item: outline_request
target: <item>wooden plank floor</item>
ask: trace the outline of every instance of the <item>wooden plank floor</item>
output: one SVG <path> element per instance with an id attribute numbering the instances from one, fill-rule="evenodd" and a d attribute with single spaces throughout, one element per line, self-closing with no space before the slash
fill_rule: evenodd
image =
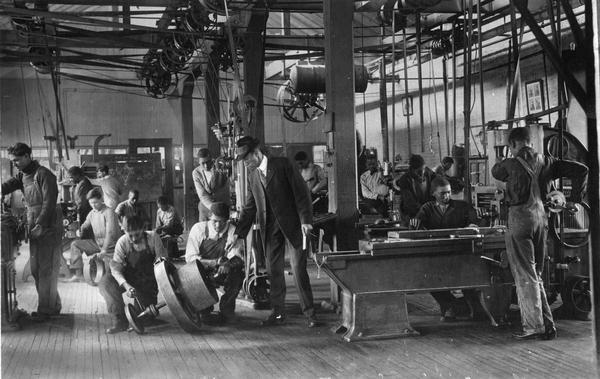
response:
<path id="1" fill-rule="evenodd" d="M 353 343 L 347 343 L 329 331 L 339 317 L 333 311 L 323 311 L 318 315 L 327 325 L 309 330 L 297 304 L 297 297 L 290 282 L 288 300 L 289 322 L 280 327 L 260 328 L 259 321 L 269 313 L 238 306 L 239 321 L 234 325 L 223 327 L 207 327 L 203 333 L 190 335 L 178 328 L 173 317 L 165 307 L 161 312 L 162 324 L 149 328 L 146 336 L 126 332 L 108 336 L 103 332 L 110 322 L 105 305 L 97 289 L 84 283 L 60 283 L 59 288 L 63 302 L 63 315 L 43 324 L 26 323 L 21 331 L 2 330 L 1 374 L 3 378 L 197 378 L 334 378 L 364 378 L 383 377 L 406 378 L 451 377 L 470 378 L 594 378 L 598 376 L 595 368 L 591 322 L 558 319 L 559 338 L 553 341 L 514 341 L 508 329 L 493 329 L 483 322 L 440 323 L 430 295 L 409 295 L 409 312 L 413 325 L 423 334 L 417 337 Z M 27 256 L 26 245 L 17 261 L 19 305 L 28 312 L 35 309 L 36 296 L 32 278 L 25 283 L 20 280 L 20 273 Z M 311 277 L 317 304 L 329 297 L 329 280 L 324 276 L 317 280 L 315 268 L 311 266 Z"/>

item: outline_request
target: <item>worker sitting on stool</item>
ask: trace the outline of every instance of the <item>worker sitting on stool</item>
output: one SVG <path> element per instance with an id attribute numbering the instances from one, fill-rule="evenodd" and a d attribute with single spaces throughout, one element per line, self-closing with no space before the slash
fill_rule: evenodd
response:
<path id="1" fill-rule="evenodd" d="M 435 177 L 431 183 L 434 200 L 424 203 L 414 218 L 410 220 L 410 226 L 415 229 L 421 228 L 430 229 L 445 229 L 471 227 L 477 228 L 478 218 L 477 211 L 466 202 L 458 200 L 453 200 L 450 198 L 451 188 L 449 181 L 443 177 Z M 449 291 L 437 291 L 430 293 L 438 303 L 440 307 L 442 317 L 442 321 L 452 321 L 456 319 L 455 310 L 451 307 L 456 297 Z M 471 300 L 477 298 L 474 290 L 463 290 L 466 299 Z"/>
<path id="2" fill-rule="evenodd" d="M 388 218 L 388 207 L 389 205 L 387 197 L 389 193 L 389 189 L 383 176 L 383 172 L 381 171 L 376 157 L 369 157 L 367 160 L 367 170 L 360 177 L 360 183 L 362 195 L 365 201 L 368 205 L 376 210 L 378 214 L 384 218 Z"/>
<path id="3" fill-rule="evenodd" d="M 155 230 L 160 236 L 167 251 L 168 257 L 179 257 L 178 245 L 177 243 L 178 237 L 182 234 L 183 230 L 182 222 L 174 206 L 170 205 L 167 196 L 159 196 L 157 203 L 158 208 L 156 217 Z"/>
<path id="4" fill-rule="evenodd" d="M 93 255 L 98 254 L 98 257 L 108 264 L 112 258 L 116 242 L 121 234 L 117 217 L 113 210 L 105 205 L 103 201 L 103 193 L 101 188 L 94 188 L 87 193 L 86 198 L 92 209 L 87 215 L 85 220 L 77 232 L 77 236 L 80 237 L 90 230 L 93 232 L 94 239 L 77 239 L 72 242 L 70 251 L 62 253 L 70 267 L 75 273 L 72 278 L 68 279 L 69 282 L 77 282 L 83 280 L 83 265 L 82 252 L 85 252 L 85 259 L 90 259 Z"/>
<path id="5" fill-rule="evenodd" d="M 157 303 L 158 288 L 154 273 L 154 263 L 157 258 L 165 257 L 165 251 L 160 237 L 154 231 L 144 231 L 144 221 L 136 215 L 124 219 L 123 225 L 125 234 L 117 241 L 113 258 L 110 262 L 111 273 L 104 276 L 99 284 L 99 290 L 106 302 L 108 311 L 113 319 L 113 324 L 105 333 L 112 334 L 127 330 L 128 324 L 124 310 L 123 291 L 131 298 L 137 297 L 143 308 Z"/>
<path id="6" fill-rule="evenodd" d="M 185 257 L 187 263 L 198 259 L 211 278 L 215 276 L 215 285 L 223 285 L 224 293 L 219 300 L 219 312 L 216 316 L 212 314 L 213 306 L 200 311 L 203 321 L 210 324 L 221 324 L 233 321 L 235 308 L 235 301 L 243 283 L 243 267 L 244 263 L 242 258 L 243 246 L 242 241 L 235 236 L 235 227 L 229 223 L 229 208 L 227 204 L 220 202 L 216 202 L 211 205 L 209 220 L 196 223 L 190 231 L 187 243 Z"/>

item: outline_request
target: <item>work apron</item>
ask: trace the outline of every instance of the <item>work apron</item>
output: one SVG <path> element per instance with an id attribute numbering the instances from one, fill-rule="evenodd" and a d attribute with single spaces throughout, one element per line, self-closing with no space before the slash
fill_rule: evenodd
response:
<path id="1" fill-rule="evenodd" d="M 228 233 L 224 233 L 221 237 L 216 240 L 212 240 L 208 238 L 209 232 L 209 228 L 206 224 L 205 235 L 206 237 L 202 242 L 200 246 L 200 251 L 204 252 L 202 259 L 217 259 L 225 256 L 225 248 L 227 240 Z"/>
<path id="2" fill-rule="evenodd" d="M 146 248 L 140 251 L 134 250 L 133 242 L 129 241 L 130 245 L 130 252 L 127 257 L 127 264 L 123 274 L 128 283 L 136 289 L 138 299 L 145 306 L 152 304 L 156 304 L 156 300 L 158 292 L 158 288 L 154 273 L 155 252 L 150 247 L 146 232 L 143 233 Z"/>
<path id="3" fill-rule="evenodd" d="M 59 213 L 59 208 L 56 204 L 56 211 L 54 217 L 54 223 L 50 225 L 43 225 L 43 232 L 41 236 L 37 238 L 30 238 L 30 266 L 32 275 L 34 278 L 38 295 L 38 306 L 37 310 L 39 313 L 54 314 L 60 313 L 61 307 L 61 300 L 57 289 L 58 277 L 61 261 L 61 250 L 62 212 Z M 37 183 L 37 170 L 30 180 L 24 176 L 23 181 L 25 202 L 27 206 L 27 213 L 28 231 L 34 227 L 37 218 L 41 213 L 43 201 L 43 195 L 41 189 Z"/>
<path id="4" fill-rule="evenodd" d="M 507 253 L 511 269 L 515 282 L 522 321 L 523 331 L 527 333 L 541 333 L 545 331 L 545 326 L 553 326 L 552 314 L 547 300 L 541 275 L 545 258 L 545 247 L 547 232 L 547 217 L 542 203 L 540 187 L 538 179 L 544 164 L 537 159 L 532 168 L 522 157 L 517 157 L 517 160 L 525 170 L 530 179 L 530 189 L 528 199 L 524 204 L 511 206 L 509 210 L 508 229 L 506 236 Z"/>

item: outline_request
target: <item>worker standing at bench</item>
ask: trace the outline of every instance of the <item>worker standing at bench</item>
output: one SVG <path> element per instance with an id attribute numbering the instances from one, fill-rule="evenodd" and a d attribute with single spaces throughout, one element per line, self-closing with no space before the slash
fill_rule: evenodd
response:
<path id="1" fill-rule="evenodd" d="M 515 280 L 523 331 L 512 335 L 519 340 L 537 338 L 552 339 L 556 337 L 556 330 L 551 311 L 547 300 L 541 275 L 546 254 L 547 219 L 542 198 L 546 198 L 552 180 L 568 176 L 572 181 L 571 201 L 580 201 L 586 184 L 588 170 L 586 166 L 577 162 L 562 160 L 544 156 L 536 152 L 532 147 L 530 132 L 529 128 L 516 128 L 511 130 L 508 140 L 512 158 L 497 162 L 492 169 L 493 177 L 506 183 L 505 201 L 509 204 L 508 229 L 505 237 L 508 257 L 512 273 Z"/>
<path id="2" fill-rule="evenodd" d="M 410 220 L 410 226 L 414 229 L 424 228 L 429 230 L 432 229 L 445 229 L 469 227 L 477 228 L 479 220 L 477 216 L 476 210 L 465 201 L 455 200 L 451 200 L 451 186 L 449 181 L 443 177 L 435 177 L 431 183 L 432 194 L 435 200 L 429 201 L 422 205 L 414 218 Z M 442 317 L 442 321 L 453 321 L 457 318 L 452 305 L 456 297 L 448 290 L 431 292 L 431 294 L 438 303 L 440 307 Z M 463 294 L 470 299 L 477 299 L 474 290 L 463 290 Z"/>

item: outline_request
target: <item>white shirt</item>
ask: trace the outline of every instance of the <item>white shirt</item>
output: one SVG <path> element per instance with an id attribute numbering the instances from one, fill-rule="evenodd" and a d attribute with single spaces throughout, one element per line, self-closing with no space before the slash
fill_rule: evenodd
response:
<path id="1" fill-rule="evenodd" d="M 217 240 L 227 233 L 227 240 L 226 245 L 232 244 L 231 248 L 227 253 L 226 258 L 230 259 L 235 256 L 237 256 L 243 260 L 243 245 L 241 240 L 235 237 L 235 226 L 229 223 L 225 229 L 219 234 L 210 221 L 203 221 L 197 223 L 191 228 L 186 246 L 185 259 L 188 263 L 193 261 L 202 259 L 202 253 L 200 250 L 200 246 L 205 239 Z M 208 236 L 206 232 L 208 228 Z"/>
<path id="2" fill-rule="evenodd" d="M 262 171 L 263 174 L 266 178 L 267 172 L 267 165 L 268 163 L 266 155 L 263 154 L 263 157 L 261 162 L 258 168 L 258 169 Z"/>

